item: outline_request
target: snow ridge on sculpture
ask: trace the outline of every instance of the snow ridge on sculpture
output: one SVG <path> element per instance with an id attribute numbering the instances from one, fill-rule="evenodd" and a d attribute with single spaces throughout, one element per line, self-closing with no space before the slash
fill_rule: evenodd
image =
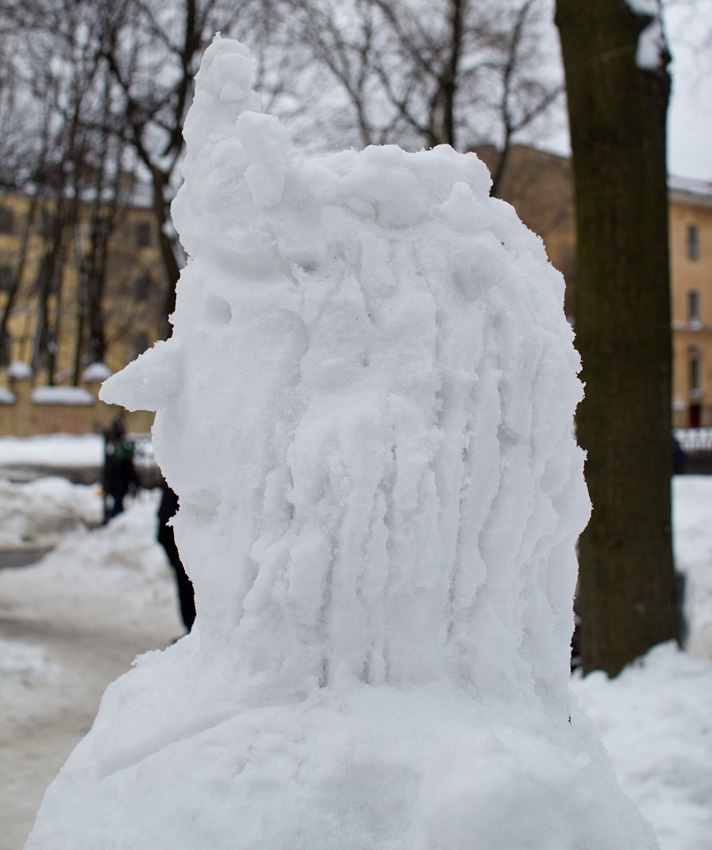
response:
<path id="1" fill-rule="evenodd" d="M 202 602 L 203 629 L 242 632 L 241 654 L 259 653 L 247 633 L 264 627 L 279 642 L 296 684 L 326 678 L 342 665 L 368 682 L 416 682 L 454 675 L 479 688 L 485 675 L 503 681 L 505 670 L 513 694 L 521 687 L 523 655 L 533 677 L 552 649 L 541 641 L 571 630 L 570 598 L 576 571 L 570 544 L 588 511 L 583 483 L 569 472 L 583 463 L 571 435 L 571 420 L 552 409 L 548 395 L 556 386 L 561 406 L 572 412 L 581 392 L 569 329 L 560 313 L 561 279 L 546 263 L 541 244 L 500 204 L 487 197 L 490 176 L 474 155 L 460 157 L 447 147 L 412 155 L 393 147 L 341 155 L 316 163 L 287 163 L 285 131 L 275 118 L 257 113 L 246 91 L 247 59 L 228 41 L 215 42 L 198 76 L 196 105 L 186 124 L 185 184 L 173 208 L 176 224 L 192 259 L 180 283 L 174 338 L 165 348 L 213 349 L 218 363 L 251 365 L 206 382 L 195 366 L 176 358 L 181 395 L 159 400 L 155 442 L 161 465 L 184 505 L 175 527 Z M 529 623 L 513 589 L 528 582 L 565 584 L 568 592 L 544 624 L 536 608 Z M 192 525 L 207 511 L 211 524 L 200 537 L 230 539 L 235 562 L 216 569 L 215 556 L 192 550 Z M 218 464 L 211 467 L 199 445 L 185 445 L 178 453 L 180 469 L 162 446 L 188 440 L 186 432 L 199 433 L 203 445 L 225 442 Z M 499 669 L 490 672 L 479 648 L 498 629 Z M 124 387 L 150 372 L 153 352 L 119 378 Z M 108 384 L 105 391 L 129 406 L 134 393 Z M 565 559 L 551 557 L 551 548 L 563 540 L 570 546 Z M 574 526 L 558 504 L 579 503 Z M 223 429 L 229 394 L 236 400 L 227 435 Z M 185 464 L 185 456 L 200 456 L 201 473 Z M 254 665 L 262 670 L 276 662 L 259 657 Z M 543 279 L 533 290 L 526 271 Z M 210 563 L 210 576 L 200 573 L 200 562 Z M 527 258 L 514 269 L 513 252 Z M 249 495 L 233 494 L 238 480 Z M 255 246 L 259 252 L 260 275 L 255 274 Z M 209 410 L 215 393 L 221 409 Z M 225 128 L 206 135 L 205 126 Z M 492 592 L 498 583 L 513 590 Z"/>

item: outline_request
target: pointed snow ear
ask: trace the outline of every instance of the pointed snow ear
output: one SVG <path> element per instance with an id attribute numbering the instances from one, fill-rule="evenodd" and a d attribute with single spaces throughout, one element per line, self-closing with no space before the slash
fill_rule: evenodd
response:
<path id="1" fill-rule="evenodd" d="M 172 339 L 167 341 L 160 341 L 102 384 L 99 397 L 107 403 L 120 405 L 131 411 L 140 410 L 157 411 L 179 394 L 184 370 L 183 365 L 182 347 Z"/>

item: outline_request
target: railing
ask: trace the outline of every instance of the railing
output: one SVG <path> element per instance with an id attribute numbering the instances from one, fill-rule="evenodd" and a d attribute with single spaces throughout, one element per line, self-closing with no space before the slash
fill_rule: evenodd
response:
<path id="1" fill-rule="evenodd" d="M 688 428 L 684 429 L 676 429 L 673 436 L 682 452 L 682 456 L 679 461 L 679 471 L 683 474 L 712 474 L 712 428 Z"/>

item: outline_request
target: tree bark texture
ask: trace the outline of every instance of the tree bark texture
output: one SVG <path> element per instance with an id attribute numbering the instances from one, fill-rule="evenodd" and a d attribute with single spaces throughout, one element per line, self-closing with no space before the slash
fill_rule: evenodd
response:
<path id="1" fill-rule="evenodd" d="M 586 396 L 577 415 L 577 437 L 587 452 L 586 476 L 593 505 L 592 521 L 580 539 L 578 609 L 581 620 L 581 657 L 584 672 L 600 668 L 612 676 L 657 643 L 678 637 L 679 627 L 671 532 L 671 344 L 666 157 L 666 116 L 670 85 L 665 52 L 658 67 L 644 70 L 635 63 L 639 35 L 652 19 L 633 12 L 624 0 L 557 0 L 556 20 L 562 43 L 570 121 L 577 224 L 577 344 L 582 357 Z"/>

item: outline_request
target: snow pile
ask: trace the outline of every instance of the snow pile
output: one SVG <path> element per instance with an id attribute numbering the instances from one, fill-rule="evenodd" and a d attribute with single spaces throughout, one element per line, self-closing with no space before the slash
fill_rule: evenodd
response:
<path id="1" fill-rule="evenodd" d="M 130 503 L 127 510 L 108 525 L 90 532 L 81 526 L 70 533 L 66 527 L 57 547 L 34 566 L 0 572 L 0 597 L 7 616 L 4 623 L 13 635 L 13 624 L 29 620 L 52 599 L 62 611 L 48 627 L 48 636 L 56 629 L 62 635 L 61 621 L 71 621 L 73 630 L 85 632 L 90 641 L 107 622 L 116 622 L 117 608 L 121 609 L 122 626 L 137 633 L 149 630 L 142 622 L 145 612 L 159 606 L 170 612 L 176 610 L 174 579 L 162 549 L 156 543 L 156 516 L 159 492 L 145 493 Z M 42 647 L 3 640 L 0 664 L 0 699 L 4 713 L 27 717 L 26 692 L 43 686 L 48 680 L 57 684 L 62 668 L 50 660 Z M 7 485 L 0 481 L 0 510 L 6 510 L 7 490 L 27 490 L 23 500 L 35 497 L 34 514 L 41 515 L 43 503 L 40 487 L 25 485 Z M 79 502 L 86 499 L 87 488 L 65 482 L 67 488 L 56 488 L 57 479 L 41 479 L 37 484 L 48 482 L 58 502 L 70 492 Z M 101 500 L 94 494 L 97 515 L 101 515 Z M 35 710 L 46 711 L 50 706 L 39 705 Z M 25 521 L 31 526 L 32 514 Z"/>
<path id="2" fill-rule="evenodd" d="M 667 46 L 663 29 L 662 12 L 662 5 L 660 0 L 627 0 L 628 7 L 636 14 L 651 20 L 639 34 L 636 52 L 636 65 L 640 68 L 646 70 L 653 70 L 665 67 L 669 59 Z"/>
<path id="3" fill-rule="evenodd" d="M 137 653 L 168 645 L 184 632 L 178 618 L 175 579 L 156 540 L 157 494 L 141 494 L 119 518 L 96 530 L 67 532 L 61 545 L 32 567 L 0 569 L 0 808 L 2 824 L 0 843 L 2 850 L 22 849 L 46 788 L 81 737 L 90 730 L 107 684 L 129 669 Z M 42 499 L 36 489 L 17 484 L 13 486 L 24 491 L 22 502 L 28 509 L 27 524 L 31 527 L 31 515 L 43 511 Z M 84 499 L 85 488 L 78 485 L 55 492 L 70 502 Z M 0 513 L 7 494 L 0 490 Z M 37 499 L 36 506 L 26 497 L 34 495 Z"/>
<path id="4" fill-rule="evenodd" d="M 180 280 L 173 336 L 108 381 L 101 392 L 108 401 L 156 410 L 155 456 L 181 500 L 175 534 L 196 589 L 198 616 L 193 633 L 163 653 L 151 653 L 107 690 L 92 733 L 79 745 L 46 796 L 27 848 L 237 848 L 333 850 L 471 848 L 510 850 L 556 848 L 653 848 L 653 833 L 618 787 L 593 727 L 579 711 L 569 689 L 568 663 L 576 566 L 574 544 L 590 510 L 571 422 L 581 391 L 570 329 L 562 313 L 563 281 L 547 262 L 542 245 L 502 202 L 488 198 L 489 174 L 477 158 L 444 147 L 411 155 L 389 146 L 302 163 L 289 159 L 286 133 L 276 119 L 259 113 L 246 48 L 217 39 L 205 54 L 186 127 L 185 183 L 174 205 L 174 218 L 191 259 Z"/>
<path id="5" fill-rule="evenodd" d="M 27 380 L 32 378 L 34 373 L 30 365 L 22 361 L 14 361 L 7 367 L 7 378 L 14 380 Z"/>
<path id="6" fill-rule="evenodd" d="M 710 536 L 710 517 L 712 510 L 711 478 L 707 476 L 686 476 L 674 479 L 673 501 L 674 539 L 676 569 L 685 575 L 685 620 L 689 624 L 685 648 L 692 656 L 712 658 L 712 553 L 712 540 Z M 680 497 L 679 491 L 684 487 L 684 497 Z"/>
<path id="7" fill-rule="evenodd" d="M 678 649 L 673 642 L 655 648 L 612 681 L 599 671 L 575 680 L 574 689 L 587 713 L 602 733 L 604 743 L 613 761 L 619 781 L 655 827 L 661 846 L 673 850 L 701 850 L 709 845 L 709 836 L 712 829 L 712 776 L 709 768 L 712 751 L 712 723 L 709 710 L 712 681 L 712 664 L 709 659 L 696 659 Z"/>
<path id="8" fill-rule="evenodd" d="M 42 548 L 55 545 L 68 531 L 98 525 L 102 518 L 102 505 L 96 486 L 75 486 L 65 479 L 56 477 L 47 477 L 18 485 L 0 479 L 0 549 Z"/>
<path id="9" fill-rule="evenodd" d="M 32 710 L 33 696 L 38 693 L 44 697 L 61 683 L 63 672 L 61 665 L 51 659 L 43 647 L 0 638 L 0 702 L 2 706 L 2 722 L 0 726 L 0 734 L 6 744 L 5 730 L 11 723 L 20 720 L 30 722 L 37 719 L 37 712 Z"/>
<path id="10" fill-rule="evenodd" d="M 0 438 L 0 467 L 37 466 L 46 468 L 71 467 L 89 468 L 102 466 L 104 461 L 104 438 L 97 434 L 79 436 L 62 434 L 47 435 L 27 438 L 8 437 Z"/>
<path id="11" fill-rule="evenodd" d="M 41 707 L 46 706 L 48 694 L 52 694 L 54 689 L 61 686 L 64 672 L 62 666 L 51 658 L 44 647 L 0 638 L 0 704 L 2 708 L 0 719 L 0 739 L 3 743 L 4 758 L 7 758 L 8 743 L 12 740 L 8 734 L 8 730 L 13 729 L 20 723 L 31 723 L 37 720 L 42 710 L 35 710 L 35 702 L 38 695 L 42 697 Z"/>
<path id="12" fill-rule="evenodd" d="M 34 687 L 47 681 L 55 680 L 61 673 L 61 667 L 50 659 L 42 648 L 0 638 L 0 684 L 4 704 L 7 697 L 8 686 L 14 690 L 18 687 Z"/>
<path id="13" fill-rule="evenodd" d="M 5 813 L 0 848 L 16 850 L 23 846 L 44 791 L 85 728 L 89 729 L 106 683 L 127 669 L 135 651 L 166 645 L 181 632 L 174 591 L 168 602 L 155 596 L 155 575 L 141 566 L 153 564 L 159 550 L 151 529 L 156 520 L 154 496 L 137 500 L 118 522 L 75 539 L 33 568 L 0 570 L 1 631 L 8 644 L 0 646 L 0 733 L 3 755 L 0 761 L 0 810 Z M 712 691 L 712 642 L 703 645 L 697 638 L 696 647 L 706 658 L 691 665 L 688 653 L 657 649 L 612 681 L 600 675 L 574 682 L 574 691 L 603 734 L 604 743 L 624 791 L 640 806 L 657 832 L 663 850 L 708 850 L 710 833 L 709 772 L 706 766 L 712 761 L 712 729 L 708 718 Z M 712 496 L 712 477 L 681 476 L 674 480 L 675 541 L 679 557 L 684 554 L 689 584 L 690 639 L 698 635 L 696 617 L 707 618 L 712 597 L 708 592 L 698 601 L 696 591 L 709 585 L 712 526 L 708 523 Z M 131 550 L 134 561 L 121 571 L 111 570 L 117 581 L 106 582 L 106 555 L 112 547 L 117 554 Z M 163 571 L 168 590 L 174 585 L 167 565 Z M 146 606 L 140 611 L 127 600 L 139 600 Z M 22 628 L 17 634 L 12 627 L 13 621 Z"/>
<path id="14" fill-rule="evenodd" d="M 140 596 L 165 599 L 172 597 L 172 572 L 167 568 L 164 550 L 156 545 L 158 504 L 161 492 L 156 491 L 139 491 L 139 496 L 127 501 L 127 510 L 111 520 L 110 524 L 90 532 L 82 530 L 66 536 L 52 553 L 45 558 L 44 570 L 52 570 L 53 574 L 71 584 L 80 582 L 83 569 L 82 561 L 87 558 L 87 549 L 91 548 L 92 576 L 91 593 L 105 597 L 107 588 L 116 587 L 118 592 L 116 598 L 126 597 L 122 604 L 130 611 L 132 606 L 144 608 L 144 601 Z M 126 586 L 134 580 L 129 573 L 135 573 L 135 587 Z M 96 496 L 99 508 L 101 514 L 101 499 Z"/>

